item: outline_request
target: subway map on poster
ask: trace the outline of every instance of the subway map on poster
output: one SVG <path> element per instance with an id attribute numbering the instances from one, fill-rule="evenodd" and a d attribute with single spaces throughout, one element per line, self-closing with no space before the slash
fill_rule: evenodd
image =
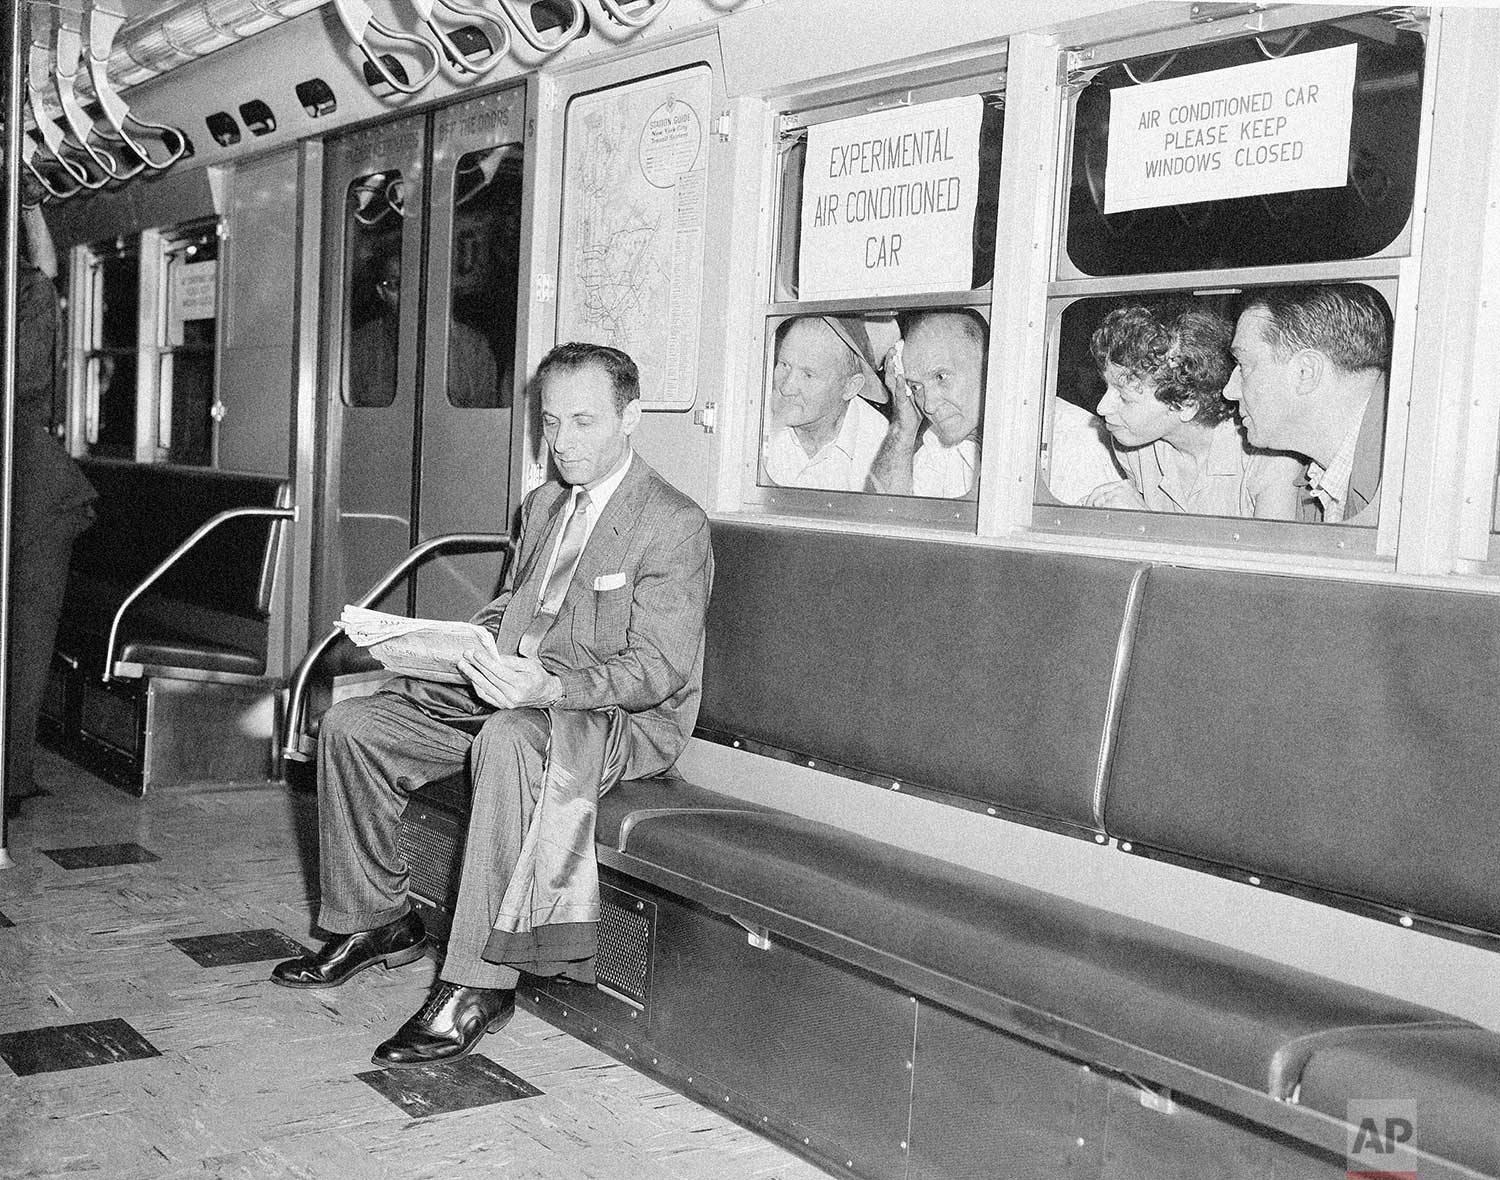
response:
<path id="1" fill-rule="evenodd" d="M 612 345 L 630 353 L 640 369 L 643 409 L 690 409 L 695 401 L 706 204 L 707 145 L 712 80 L 709 66 L 696 66 L 571 99 L 565 125 L 563 202 L 558 293 L 558 341 L 581 340 Z"/>

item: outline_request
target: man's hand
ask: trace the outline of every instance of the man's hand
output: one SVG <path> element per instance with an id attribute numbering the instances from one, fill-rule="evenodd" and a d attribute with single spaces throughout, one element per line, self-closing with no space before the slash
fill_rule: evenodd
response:
<path id="1" fill-rule="evenodd" d="M 915 403 L 911 388 L 903 374 L 901 341 L 887 351 L 883 360 L 884 382 L 889 393 L 893 416 L 891 426 L 892 432 L 915 441 L 922 420 L 921 413 Z"/>
<path id="2" fill-rule="evenodd" d="M 491 643 L 487 647 L 472 649 L 460 657 L 459 668 L 481 700 L 496 708 L 544 707 L 553 703 L 562 695 L 562 684 L 538 660 L 500 654 Z"/>
<path id="3" fill-rule="evenodd" d="M 1111 509 L 1144 510 L 1146 506 L 1143 498 L 1128 480 L 1119 480 L 1100 485 L 1084 496 L 1080 502 L 1082 506 Z"/>

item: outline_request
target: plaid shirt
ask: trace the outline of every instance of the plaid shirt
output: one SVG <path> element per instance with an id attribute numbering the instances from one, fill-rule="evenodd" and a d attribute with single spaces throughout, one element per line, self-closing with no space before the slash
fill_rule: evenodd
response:
<path id="1" fill-rule="evenodd" d="M 1321 505 L 1323 523 L 1338 523 L 1344 521 L 1350 479 L 1365 408 L 1362 406 L 1358 414 L 1353 417 L 1352 423 L 1327 468 L 1310 460 L 1307 468 L 1307 487 Z"/>

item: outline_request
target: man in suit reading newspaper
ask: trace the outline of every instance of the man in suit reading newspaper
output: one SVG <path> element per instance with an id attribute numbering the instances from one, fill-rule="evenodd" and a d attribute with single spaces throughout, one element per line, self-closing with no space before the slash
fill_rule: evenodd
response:
<path id="1" fill-rule="evenodd" d="M 621 778 L 655 775 L 671 767 L 692 732 L 700 698 L 704 620 L 713 570 L 705 513 L 631 452 L 630 438 L 640 421 L 638 370 L 627 355 L 613 348 L 572 342 L 553 349 L 538 367 L 543 432 L 559 477 L 533 492 L 523 504 L 520 536 L 500 595 L 473 617 L 487 637 L 461 658 L 462 685 L 398 677 L 373 695 L 339 703 L 323 718 L 319 743 L 321 927 L 340 936 L 315 953 L 278 964 L 272 979 L 289 988 L 333 988 L 370 965 L 400 966 L 422 956 L 426 933 L 407 902 L 407 869 L 396 841 L 409 792 L 468 763 L 474 788 L 461 882 L 445 961 L 428 1002 L 373 1054 L 377 1065 L 413 1066 L 460 1057 L 512 1015 L 517 969 L 591 980 L 598 897 L 593 833 L 596 798 Z"/>

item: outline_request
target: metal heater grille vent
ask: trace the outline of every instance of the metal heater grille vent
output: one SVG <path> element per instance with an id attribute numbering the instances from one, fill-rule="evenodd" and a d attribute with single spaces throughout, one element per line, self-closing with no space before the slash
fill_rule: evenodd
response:
<path id="1" fill-rule="evenodd" d="M 599 927 L 596 972 L 599 983 L 643 1005 L 647 999 L 652 936 L 656 906 L 606 885 L 601 885 L 601 919 Z"/>

